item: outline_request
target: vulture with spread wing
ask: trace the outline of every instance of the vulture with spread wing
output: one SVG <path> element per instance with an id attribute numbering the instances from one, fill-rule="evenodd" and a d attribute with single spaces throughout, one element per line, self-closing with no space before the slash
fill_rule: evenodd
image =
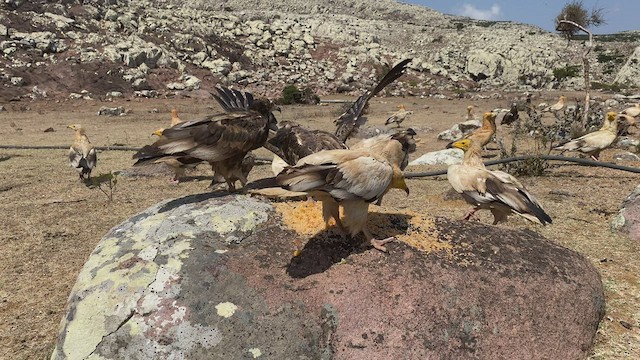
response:
<path id="1" fill-rule="evenodd" d="M 359 150 L 324 150 L 301 159 L 295 166 L 288 167 L 276 177 L 277 183 L 289 191 L 306 192 L 323 203 L 323 216 L 326 224 L 332 217 L 336 221 L 336 225 L 343 232 L 354 236 L 362 232 L 369 243 L 378 250 L 386 251 L 385 244 L 395 239 L 392 237 L 380 240 L 374 238 L 367 228 L 367 220 L 369 203 L 378 199 L 390 188 L 402 189 L 409 193 L 400 169 L 385 158 L 367 151 Z M 340 220 L 339 209 L 340 204 L 344 211 L 344 218 Z"/>
<path id="2" fill-rule="evenodd" d="M 448 180 L 456 192 L 460 193 L 467 203 L 474 206 L 463 218 L 468 221 L 478 209 L 487 209 L 491 211 L 494 217 L 494 224 L 506 220 L 508 215 L 514 213 L 521 216 L 530 221 L 543 225 L 550 224 L 552 220 L 532 194 L 514 177 L 507 173 L 500 171 L 491 171 L 486 169 L 480 156 L 481 150 L 479 144 L 470 139 L 463 139 L 452 143 L 447 147 L 458 148 L 464 150 L 464 158 L 462 164 L 450 165 L 447 174 Z"/>
<path id="3" fill-rule="evenodd" d="M 337 127 L 335 134 L 339 141 L 345 143 L 348 138 L 354 135 L 357 131 L 358 127 L 362 125 L 366 120 L 362 115 L 364 110 L 367 105 L 369 100 L 378 93 L 405 73 L 408 65 L 413 59 L 405 59 L 393 67 L 373 89 L 360 96 L 352 105 L 349 109 L 342 114 L 338 119 L 334 121 Z"/>
<path id="4" fill-rule="evenodd" d="M 218 94 L 216 98 L 227 112 L 212 115 L 200 120 L 185 121 L 163 131 L 162 137 L 152 144 L 144 147 L 133 156 L 137 160 L 136 165 L 152 162 L 165 157 L 187 157 L 209 162 L 213 170 L 218 172 L 228 183 L 231 178 L 237 177 L 245 185 L 247 180 L 242 171 L 242 161 L 249 151 L 256 149 L 264 145 L 268 137 L 269 129 L 276 129 L 276 120 L 271 112 L 274 108 L 273 102 L 265 99 L 256 99 L 249 93 L 222 88 L 218 88 Z M 228 109 L 224 107 L 230 104 L 237 105 Z M 223 162 L 221 167 L 218 163 Z"/>
<path id="5" fill-rule="evenodd" d="M 272 164 L 272 170 L 276 176 L 287 165 L 294 165 L 302 158 L 322 150 L 346 149 L 345 141 L 357 132 L 358 127 L 366 121 L 362 114 L 369 100 L 388 85 L 404 74 L 411 59 L 405 59 L 392 68 L 374 88 L 361 96 L 335 122 L 337 126 L 335 135 L 322 130 L 310 130 L 291 122 L 284 122 L 274 136 L 264 146 L 276 155 Z"/>
<path id="6" fill-rule="evenodd" d="M 84 129 L 81 125 L 74 124 L 67 127 L 75 131 L 75 138 L 69 150 L 68 155 L 70 166 L 78 171 L 80 179 L 85 180 L 85 174 L 87 178 L 90 178 L 92 170 L 96 166 L 97 160 L 96 152 L 89 140 Z"/>

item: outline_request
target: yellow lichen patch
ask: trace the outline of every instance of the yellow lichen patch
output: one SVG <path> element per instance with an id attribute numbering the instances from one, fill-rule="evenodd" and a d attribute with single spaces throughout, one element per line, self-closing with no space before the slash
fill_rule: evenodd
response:
<path id="1" fill-rule="evenodd" d="M 230 302 L 223 302 L 225 303 L 220 303 L 215 306 L 218 315 L 222 317 L 227 318 L 231 317 L 235 312 L 237 310 L 237 306 L 234 304 Z"/>
<path id="2" fill-rule="evenodd" d="M 258 348 L 252 348 L 247 351 L 252 355 L 252 356 L 254 359 L 260 357 L 262 354 L 261 350 Z"/>
<path id="3" fill-rule="evenodd" d="M 284 225 L 302 235 L 314 235 L 325 229 L 325 226 L 322 214 L 322 207 L 321 202 L 311 201 L 301 201 L 297 202 L 275 203 L 274 205 L 278 213 L 281 215 Z"/>

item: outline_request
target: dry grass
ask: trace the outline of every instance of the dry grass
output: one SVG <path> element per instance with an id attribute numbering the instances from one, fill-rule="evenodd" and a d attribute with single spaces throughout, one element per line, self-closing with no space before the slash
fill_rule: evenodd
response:
<path id="1" fill-rule="evenodd" d="M 82 266 L 102 236 L 113 226 L 160 200 L 207 191 L 211 173 L 205 166 L 200 166 L 189 180 L 177 186 L 168 183 L 168 177 L 134 178 L 120 177 L 112 203 L 99 191 L 89 189 L 79 182 L 76 173 L 66 164 L 66 150 L 0 150 L 0 209 L 2 225 L 0 235 L 0 324 L 0 359 L 34 359 L 48 357 L 52 349 L 68 295 Z M 545 205 L 555 224 L 542 228 L 512 217 L 504 226 L 516 228 L 529 227 L 561 245 L 574 249 L 589 258 L 600 272 L 606 290 L 607 316 L 601 325 L 593 353 L 595 359 L 640 358 L 640 296 L 638 244 L 609 230 L 609 224 L 623 199 L 639 183 L 638 176 L 612 170 L 564 165 L 556 165 L 546 171 L 545 176 L 520 179 Z M 163 99 L 104 104 L 97 102 L 46 102 L 15 105 L 30 107 L 25 111 L 11 110 L 0 113 L 0 143 L 16 145 L 69 145 L 73 134 L 65 126 L 71 123 L 83 123 L 94 145 L 114 145 L 141 146 L 152 141 L 151 132 L 169 123 L 169 109 L 175 106 L 183 119 L 192 119 L 212 112 L 211 101 Z M 442 148 L 445 143 L 434 140 L 437 133 L 464 118 L 467 105 L 473 103 L 481 112 L 509 102 L 496 100 L 374 99 L 369 112 L 369 123 L 379 127 L 401 101 L 416 113 L 405 125 L 434 131 L 419 131 L 419 153 Z M 388 206 L 408 213 L 460 218 L 468 208 L 462 200 L 446 201 L 442 197 L 450 189 L 445 177 L 408 180 L 412 195 L 407 199 L 402 192 L 389 192 L 381 212 Z M 326 106 L 291 106 L 283 109 L 281 120 L 297 120 L 315 128 L 332 129 L 332 114 L 340 104 Z M 99 152 L 96 174 L 125 169 L 132 165 L 131 152 Z M 103 105 L 112 106 L 121 105 L 134 111 L 125 117 L 97 117 L 96 111 Z M 270 176 L 269 166 L 256 166 L 250 179 Z M 617 150 L 603 152 L 603 160 L 608 161 Z M 630 331 L 621 325 L 620 320 L 635 325 Z M 482 221 L 490 222 L 490 214 L 480 213 Z M 52 126 L 56 132 L 42 132 Z M 22 131 L 9 126 L 12 121 Z M 257 155 L 267 155 L 266 151 L 260 150 Z"/>

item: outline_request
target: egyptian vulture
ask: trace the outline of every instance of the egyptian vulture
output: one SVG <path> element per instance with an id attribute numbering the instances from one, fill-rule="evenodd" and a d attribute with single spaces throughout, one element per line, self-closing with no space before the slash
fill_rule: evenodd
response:
<path id="1" fill-rule="evenodd" d="M 385 125 L 389 125 L 393 123 L 394 123 L 399 127 L 401 123 L 411 115 L 413 114 L 413 111 L 407 111 L 405 108 L 404 104 L 401 104 L 398 106 L 399 110 L 393 114 L 385 121 Z"/>
<path id="2" fill-rule="evenodd" d="M 172 110 L 171 108 L 171 125 L 172 127 L 182 122 L 183 122 L 179 116 L 178 117 L 177 111 L 174 107 Z"/>
<path id="3" fill-rule="evenodd" d="M 324 150 L 301 159 L 295 166 L 289 167 L 276 177 L 276 182 L 288 190 L 307 193 L 323 203 L 323 217 L 327 226 L 330 219 L 334 218 L 337 226 L 343 234 L 347 233 L 352 237 L 362 232 L 369 243 L 375 248 L 382 251 L 386 251 L 385 244 L 395 239 L 391 237 L 380 240 L 374 238 L 367 228 L 367 220 L 369 203 L 378 199 L 390 188 L 403 189 L 408 195 L 409 192 L 400 169 L 381 156 L 362 150 Z M 339 211 L 340 204 L 344 211 L 344 218 L 340 220 Z"/>
<path id="4" fill-rule="evenodd" d="M 632 117 L 635 118 L 639 116 L 640 116 L 640 103 L 637 103 L 632 106 L 627 108 L 622 111 L 621 110 L 621 114 L 627 115 Z"/>
<path id="5" fill-rule="evenodd" d="M 544 110 L 546 111 L 555 112 L 553 113 L 558 112 L 562 110 L 566 107 L 567 104 L 566 103 L 567 98 L 563 95 L 561 97 L 560 95 L 558 102 L 557 102 L 546 109 Z"/>
<path id="6" fill-rule="evenodd" d="M 466 135 L 461 139 L 471 139 L 482 147 L 486 146 L 492 139 L 496 131 L 496 123 L 495 125 L 496 114 L 492 112 L 485 112 L 483 116 L 482 125 L 481 127 Z M 447 145 L 448 148 L 453 142 Z"/>
<path id="7" fill-rule="evenodd" d="M 467 106 L 467 115 L 466 120 L 474 120 L 475 116 L 473 113 L 473 108 L 475 108 L 471 105 Z"/>
<path id="8" fill-rule="evenodd" d="M 530 221 L 543 225 L 553 222 L 538 202 L 516 178 L 507 173 L 500 171 L 491 171 L 486 169 L 480 156 L 481 150 L 480 146 L 471 139 L 464 139 L 451 143 L 449 147 L 462 149 L 464 153 L 463 164 L 450 165 L 447 174 L 448 181 L 456 192 L 460 193 L 467 203 L 474 207 L 464 216 L 463 220 L 469 220 L 478 209 L 487 209 L 491 211 L 494 217 L 494 225 L 502 221 L 506 221 L 508 214 L 515 213 Z"/>
<path id="9" fill-rule="evenodd" d="M 273 103 L 265 99 L 254 99 L 252 94 L 218 87 L 218 94 L 216 98 L 227 112 L 211 115 L 201 120 L 185 121 L 163 131 L 162 137 L 152 144 L 144 147 L 133 156 L 137 160 L 136 165 L 152 162 L 165 157 L 188 157 L 209 162 L 213 170 L 218 172 L 227 182 L 236 176 L 245 185 L 247 180 L 242 171 L 242 161 L 248 152 L 263 146 L 268 137 L 269 129 L 276 130 L 276 120 L 271 111 L 274 107 Z M 231 103 L 239 105 L 229 110 L 224 106 Z M 223 166 L 217 166 L 216 162 L 227 161 Z M 213 185 L 216 180 L 214 175 Z"/>
<path id="10" fill-rule="evenodd" d="M 600 152 L 610 146 L 614 142 L 617 137 L 617 132 L 618 128 L 617 123 L 617 114 L 614 112 L 608 112 L 602 128 L 598 130 L 568 142 L 560 146 L 554 148 L 554 150 L 569 151 L 578 151 L 590 155 L 592 159 L 598 161 Z"/>
<path id="11" fill-rule="evenodd" d="M 68 155 L 70 166 L 78 171 L 80 180 L 85 180 L 85 174 L 87 178 L 90 178 L 91 173 L 97 162 L 97 157 L 95 149 L 90 142 L 82 125 L 74 124 L 67 127 L 75 131 L 75 138 L 69 150 Z"/>

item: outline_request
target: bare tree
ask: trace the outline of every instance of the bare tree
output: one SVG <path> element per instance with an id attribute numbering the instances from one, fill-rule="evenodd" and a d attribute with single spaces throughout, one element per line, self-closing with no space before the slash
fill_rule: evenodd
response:
<path id="1" fill-rule="evenodd" d="M 581 126 L 585 126 L 589 112 L 590 98 L 590 64 L 588 58 L 590 52 L 593 45 L 593 34 L 587 29 L 591 26 L 599 26 L 605 24 L 603 15 L 604 11 L 602 8 L 593 8 L 590 12 L 586 10 L 581 0 L 574 0 L 567 3 L 562 9 L 555 19 L 556 27 L 556 31 L 561 33 L 570 41 L 577 33 L 581 31 L 589 35 L 589 39 L 585 44 L 585 48 L 581 56 L 583 64 L 583 73 L 585 85 L 585 103 L 583 111 L 582 122 Z"/>

